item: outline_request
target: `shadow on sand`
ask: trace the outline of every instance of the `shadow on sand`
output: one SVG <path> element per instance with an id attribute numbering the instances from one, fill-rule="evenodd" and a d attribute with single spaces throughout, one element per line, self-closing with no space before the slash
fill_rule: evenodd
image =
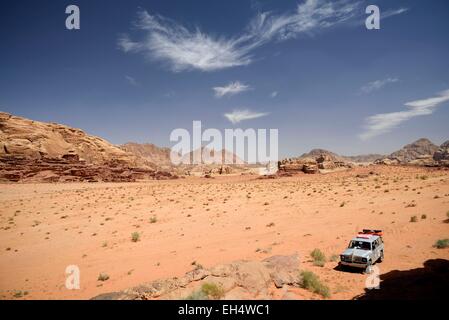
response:
<path id="1" fill-rule="evenodd" d="M 403 271 L 394 270 L 380 276 L 380 289 L 372 289 L 374 290 L 365 289 L 365 293 L 355 297 L 352 299 L 359 300 L 420 300 L 447 299 L 449 295 L 449 261 L 442 259 L 432 259 L 425 262 L 423 268 L 419 268 Z"/>

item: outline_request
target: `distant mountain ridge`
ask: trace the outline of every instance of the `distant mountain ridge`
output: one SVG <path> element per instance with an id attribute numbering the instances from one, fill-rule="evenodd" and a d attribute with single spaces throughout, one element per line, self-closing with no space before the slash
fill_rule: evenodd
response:
<path id="1" fill-rule="evenodd" d="M 114 145 L 104 139 L 87 134 L 82 130 L 59 124 L 36 121 L 0 112 L 0 181 L 12 182 L 23 181 L 69 182 L 80 181 L 96 182 L 101 181 L 135 181 L 139 179 L 167 179 L 176 178 L 176 173 L 183 174 L 187 172 L 218 173 L 240 172 L 252 167 L 231 152 L 224 150 L 218 151 L 222 158 L 233 159 L 235 166 L 216 164 L 197 164 L 174 166 L 171 161 L 171 149 L 162 148 L 150 143 L 142 144 L 130 142 L 120 146 Z M 421 138 L 386 156 L 375 154 L 352 156 L 343 156 L 324 149 L 314 149 L 296 158 L 290 158 L 280 161 L 279 168 L 283 167 L 284 171 L 296 171 L 301 170 L 307 173 L 313 173 L 323 170 L 327 171 L 353 167 L 354 163 L 399 164 L 430 166 L 449 166 L 449 141 L 444 142 L 441 146 L 434 145 L 429 139 Z M 183 161 L 196 159 L 201 161 L 204 146 L 181 157 Z"/>
<path id="2" fill-rule="evenodd" d="M 387 158 L 392 159 L 397 159 L 401 163 L 407 163 L 420 158 L 425 157 L 433 157 L 434 153 L 438 151 L 439 147 L 431 142 L 428 138 L 421 138 L 411 143 L 406 145 L 401 149 L 389 155 Z"/>
<path id="3" fill-rule="evenodd" d="M 170 154 L 171 152 L 170 148 L 159 147 L 155 145 L 150 143 L 146 143 L 142 144 L 131 142 L 129 142 L 119 146 L 119 148 L 125 151 L 133 154 L 137 156 L 145 159 L 159 166 L 171 166 Z"/>
<path id="4" fill-rule="evenodd" d="M 323 149 L 312 149 L 310 152 L 302 154 L 299 158 L 316 158 L 320 156 L 324 155 L 328 157 L 333 161 L 348 162 L 362 163 L 367 162 L 373 162 L 376 160 L 386 156 L 379 154 L 370 154 L 364 155 L 348 156 L 340 155 L 330 151 Z"/>
<path id="5" fill-rule="evenodd" d="M 313 149 L 309 152 L 303 154 L 296 159 L 307 159 L 309 158 L 316 159 L 321 156 L 326 156 L 330 161 L 343 162 L 365 163 L 394 164 L 405 164 L 428 165 L 439 165 L 434 161 L 439 162 L 449 160 L 449 140 L 445 142 L 440 146 L 436 145 L 427 138 L 421 138 L 388 155 L 376 154 L 349 156 L 340 155 L 324 149 Z"/>

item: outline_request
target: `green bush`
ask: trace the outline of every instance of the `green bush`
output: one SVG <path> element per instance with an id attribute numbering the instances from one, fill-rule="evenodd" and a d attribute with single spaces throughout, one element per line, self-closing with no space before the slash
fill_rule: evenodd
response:
<path id="1" fill-rule="evenodd" d="M 324 253 L 320 250 L 318 249 L 314 249 L 310 254 L 314 261 L 313 261 L 315 266 L 318 266 L 323 267 L 326 261 L 326 257 Z"/>
<path id="2" fill-rule="evenodd" d="M 133 232 L 131 236 L 132 241 L 134 242 L 138 242 L 140 239 L 140 234 L 137 232 Z"/>
<path id="3" fill-rule="evenodd" d="M 329 298 L 330 296 L 330 291 L 328 287 L 322 283 L 321 282 L 318 276 L 316 276 L 313 272 L 309 271 L 302 271 L 300 275 L 300 285 L 301 287 L 310 291 L 318 294 L 325 298 Z"/>
<path id="4" fill-rule="evenodd" d="M 441 240 L 437 240 L 434 246 L 435 247 L 439 249 L 441 249 L 449 247 L 449 239 L 439 239 Z"/>
<path id="5" fill-rule="evenodd" d="M 225 293 L 224 294 L 224 289 L 220 286 L 214 283 L 204 283 L 199 290 L 193 292 L 188 296 L 184 299 L 189 300 L 210 300 L 208 299 L 218 300 L 224 297 Z"/>
<path id="6" fill-rule="evenodd" d="M 218 300 L 224 297 L 224 291 L 222 287 L 214 283 L 204 283 L 201 288 L 201 290 L 206 296 L 215 300 Z"/>

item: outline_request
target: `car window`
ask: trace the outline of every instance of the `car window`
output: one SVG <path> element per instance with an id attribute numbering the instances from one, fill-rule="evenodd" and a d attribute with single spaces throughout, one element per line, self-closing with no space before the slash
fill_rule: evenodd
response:
<path id="1" fill-rule="evenodd" d="M 370 243 L 366 241 L 362 241 L 352 240 L 350 243 L 349 249 L 350 248 L 352 248 L 366 250 L 371 250 L 371 245 Z"/>

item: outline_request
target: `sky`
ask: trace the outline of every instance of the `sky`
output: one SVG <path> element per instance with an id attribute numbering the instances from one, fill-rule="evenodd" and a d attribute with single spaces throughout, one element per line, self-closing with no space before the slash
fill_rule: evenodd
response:
<path id="1" fill-rule="evenodd" d="M 449 139 L 449 2 L 444 0 L 421 1 L 349 0 L 244 1 L 240 0 L 215 1 L 73 0 L 43 0 L 37 1 L 9 0 L 0 2 L 0 110 L 36 120 L 61 123 L 78 128 L 116 144 L 135 142 L 171 146 L 170 133 L 178 127 L 192 131 L 192 121 L 201 120 L 203 128 L 279 129 L 279 153 L 281 157 L 297 156 L 314 148 L 323 148 L 345 155 L 372 153 L 388 154 L 421 137 L 427 137 L 438 145 Z M 67 30 L 65 9 L 70 3 L 80 7 L 80 30 Z M 365 25 L 366 7 L 373 4 L 380 8 L 380 30 L 368 30 Z"/>

